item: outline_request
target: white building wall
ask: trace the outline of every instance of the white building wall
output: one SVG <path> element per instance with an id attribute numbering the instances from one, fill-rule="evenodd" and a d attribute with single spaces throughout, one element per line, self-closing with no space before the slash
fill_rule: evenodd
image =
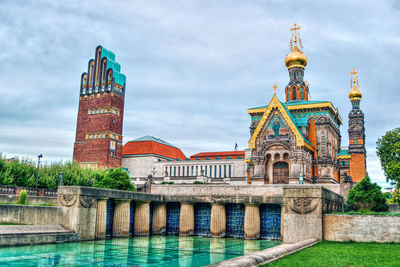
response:
<path id="1" fill-rule="evenodd" d="M 238 185 L 246 183 L 246 164 L 244 159 L 232 159 L 210 160 L 173 161 L 165 161 L 165 158 L 154 156 L 136 156 L 132 157 L 124 157 L 122 160 L 122 166 L 128 169 L 132 182 L 136 184 L 143 184 L 146 177 L 152 173 L 154 166 L 154 175 L 156 184 L 162 182 L 160 181 L 179 183 L 192 183 L 196 180 L 206 182 L 213 182 L 214 178 L 215 181 Z"/>

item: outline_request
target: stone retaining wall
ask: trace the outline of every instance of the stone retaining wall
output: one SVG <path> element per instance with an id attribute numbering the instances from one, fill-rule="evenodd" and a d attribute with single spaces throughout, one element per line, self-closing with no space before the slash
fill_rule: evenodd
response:
<path id="1" fill-rule="evenodd" d="M 323 239 L 331 241 L 345 241 L 368 242 L 400 242 L 400 216 L 386 216 L 364 215 L 323 215 Z"/>
<path id="2" fill-rule="evenodd" d="M 60 224 L 59 222 L 60 220 L 58 207 L 35 206 L 17 205 L 0 205 L 0 222 L 3 223 L 21 224 L 44 225 L 51 225 Z"/>
<path id="3" fill-rule="evenodd" d="M 400 204 L 389 204 L 389 211 L 392 212 L 400 212 Z"/>

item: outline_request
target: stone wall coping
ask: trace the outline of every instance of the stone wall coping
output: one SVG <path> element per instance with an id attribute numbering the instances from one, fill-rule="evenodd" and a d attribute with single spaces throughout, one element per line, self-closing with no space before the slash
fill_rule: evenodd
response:
<path id="1" fill-rule="evenodd" d="M 284 244 L 280 245 L 253 253 L 246 255 L 234 258 L 217 263 L 209 265 L 207 266 L 214 267 L 220 266 L 227 267 L 234 267 L 238 266 L 242 267 L 253 266 L 257 266 L 261 264 L 269 263 L 285 256 L 296 252 L 300 250 L 314 245 L 320 241 L 316 238 L 309 238 L 311 239 L 304 240 L 296 243 L 290 244 Z"/>
<path id="2" fill-rule="evenodd" d="M 293 185 L 287 186 L 286 184 L 283 188 L 284 190 L 283 194 L 285 199 L 286 198 L 296 198 L 300 197 L 317 198 L 321 198 L 331 200 L 333 201 L 342 203 L 343 201 L 343 197 L 332 191 L 326 188 L 322 185 Z M 300 189 L 304 189 L 304 193 L 303 190 Z"/>
<path id="3" fill-rule="evenodd" d="M 67 194 L 74 194 L 92 196 L 101 199 L 111 198 L 121 200 L 134 200 L 140 202 L 145 202 L 149 201 L 156 202 L 203 202 L 214 203 L 218 202 L 223 203 L 247 203 L 260 204 L 264 203 L 273 204 L 283 204 L 283 199 L 281 195 L 256 195 L 246 194 L 224 195 L 166 195 L 146 193 L 138 192 L 124 191 L 108 189 L 88 187 L 62 186 L 64 187 L 59 187 L 58 193 L 62 195 Z"/>
<path id="4" fill-rule="evenodd" d="M 334 216 L 351 217 L 380 217 L 387 218 L 385 217 L 392 218 L 398 218 L 400 221 L 400 216 L 396 215 L 367 215 L 351 214 L 322 214 L 325 216 Z"/>

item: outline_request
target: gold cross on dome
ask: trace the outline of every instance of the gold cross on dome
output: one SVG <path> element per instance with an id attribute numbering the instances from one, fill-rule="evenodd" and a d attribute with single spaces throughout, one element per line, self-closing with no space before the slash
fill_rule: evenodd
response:
<path id="1" fill-rule="evenodd" d="M 295 22 L 292 29 L 291 27 L 290 29 L 293 33 L 294 31 L 294 42 L 297 43 L 297 31 L 301 29 L 300 26 L 298 26 Z"/>
<path id="2" fill-rule="evenodd" d="M 358 87 L 358 82 L 356 74 L 357 75 L 358 75 L 358 71 L 353 67 L 352 71 L 350 73 L 352 76 L 352 84 L 357 84 Z"/>
<path id="3" fill-rule="evenodd" d="M 274 82 L 273 87 L 274 94 L 276 94 L 278 87 L 276 83 L 275 84 Z"/>
<path id="4" fill-rule="evenodd" d="M 353 77 L 356 75 L 358 75 L 358 71 L 353 67 L 352 73 L 351 71 L 350 74 L 353 75 Z"/>

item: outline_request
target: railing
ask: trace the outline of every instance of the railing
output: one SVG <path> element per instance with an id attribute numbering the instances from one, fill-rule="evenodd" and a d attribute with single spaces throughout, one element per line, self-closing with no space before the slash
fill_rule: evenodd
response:
<path id="1" fill-rule="evenodd" d="M 51 197 L 57 197 L 57 190 L 55 190 L 39 188 L 38 189 L 29 187 L 18 187 L 14 186 L 0 185 L 0 194 L 15 195 L 19 195 L 19 194 L 22 190 L 26 190 L 29 196 L 30 195 L 42 196 Z"/>

